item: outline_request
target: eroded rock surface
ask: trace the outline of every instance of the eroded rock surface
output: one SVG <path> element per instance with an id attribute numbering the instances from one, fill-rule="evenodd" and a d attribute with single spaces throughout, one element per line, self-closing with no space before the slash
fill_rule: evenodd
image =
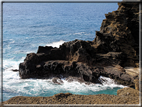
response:
<path id="1" fill-rule="evenodd" d="M 119 7 L 118 10 L 112 12 L 104 15 L 107 17 L 103 21 L 100 29 L 101 30 L 96 32 L 96 37 L 94 40 L 94 46 L 96 47 L 97 51 L 97 53 L 107 53 L 111 51 L 116 52 L 122 52 L 125 56 L 124 60 L 120 63 L 120 65 L 125 66 L 136 66 L 136 63 L 138 63 L 139 47 L 139 4 L 137 3 L 118 3 Z"/>

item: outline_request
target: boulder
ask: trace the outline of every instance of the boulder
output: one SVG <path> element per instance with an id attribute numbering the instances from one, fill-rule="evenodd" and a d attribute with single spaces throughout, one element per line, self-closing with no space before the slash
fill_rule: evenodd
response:
<path id="1" fill-rule="evenodd" d="M 52 77 L 52 82 L 56 84 L 63 84 L 63 82 L 60 78 L 54 77 L 53 79 Z"/>

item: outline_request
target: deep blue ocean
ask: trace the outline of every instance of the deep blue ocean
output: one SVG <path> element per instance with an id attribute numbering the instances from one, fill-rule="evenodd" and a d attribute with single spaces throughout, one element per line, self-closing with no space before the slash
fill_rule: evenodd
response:
<path id="1" fill-rule="evenodd" d="M 38 79 L 20 79 L 18 72 L 13 72 L 12 69 L 18 69 L 19 63 L 23 62 L 26 55 L 28 53 L 34 52 L 35 53 L 37 52 L 38 46 L 43 46 L 50 45 L 54 47 L 58 47 L 63 43 L 69 41 L 75 40 L 76 39 L 93 41 L 95 37 L 95 31 L 99 31 L 101 26 L 102 20 L 105 19 L 105 14 L 117 10 L 118 6 L 117 3 L 4 3 L 3 6 L 3 101 L 7 100 L 15 96 L 51 96 L 55 94 L 63 92 L 64 93 L 69 92 L 75 94 L 89 95 L 98 94 L 112 94 L 116 95 L 118 89 L 125 87 L 117 84 L 113 80 L 103 77 L 99 77 L 106 79 L 106 82 L 101 85 L 99 84 L 93 84 L 87 85 L 83 83 L 81 84 L 76 81 L 70 83 L 62 79 L 64 83 L 61 85 L 59 85 L 52 83 L 51 79 L 46 80 Z"/>

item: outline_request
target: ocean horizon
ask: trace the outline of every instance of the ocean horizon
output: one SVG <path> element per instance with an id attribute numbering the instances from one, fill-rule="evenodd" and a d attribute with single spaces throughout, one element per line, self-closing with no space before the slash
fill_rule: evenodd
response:
<path id="1" fill-rule="evenodd" d="M 52 82 L 52 79 L 32 79 L 34 78 L 26 79 L 21 79 L 18 72 L 13 72 L 12 69 L 19 69 L 19 64 L 24 61 L 25 58 L 28 53 L 36 53 L 39 46 L 49 46 L 58 47 L 65 42 L 71 41 L 76 39 L 88 41 L 93 41 L 95 37 L 95 32 L 100 30 L 101 24 L 107 13 L 117 10 L 118 6 L 117 3 L 3 3 L 3 93 L 2 91 L 3 96 L 2 100 L 5 101 L 15 96 L 52 96 L 58 93 L 66 93 L 68 92 L 74 94 L 86 95 L 105 94 L 111 94 L 116 95 L 118 89 L 124 88 L 126 86 L 116 84 L 112 79 L 105 77 L 99 77 L 107 80 L 102 84 L 90 84 L 88 85 L 84 83 L 80 83 L 76 81 L 71 82 L 67 82 L 64 77 L 62 78 L 63 84 L 56 84 Z"/>

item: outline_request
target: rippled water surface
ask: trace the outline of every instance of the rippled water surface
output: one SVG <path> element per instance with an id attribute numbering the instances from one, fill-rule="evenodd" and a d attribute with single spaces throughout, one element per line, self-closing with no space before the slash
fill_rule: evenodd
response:
<path id="1" fill-rule="evenodd" d="M 69 92 L 75 94 L 89 95 L 94 94 L 103 94 L 101 93 L 110 94 L 116 94 L 117 90 L 125 86 L 117 85 L 112 80 L 108 78 L 102 77 L 100 78 L 104 78 L 108 81 L 102 85 L 98 84 L 93 84 L 87 85 L 83 83 L 81 84 L 76 81 L 69 83 L 62 78 L 63 84 L 59 85 L 53 83 L 50 79 L 46 80 L 36 79 L 20 79 L 18 72 L 12 72 L 12 69 L 18 69 L 19 63 L 23 62 L 24 58 L 25 58 L 27 53 L 33 52 L 36 53 L 39 46 L 45 46 L 45 45 L 57 47 L 63 43 L 69 41 L 71 41 L 75 39 L 88 40 L 92 41 L 95 37 L 95 31 L 99 31 L 103 19 L 105 19 L 105 14 L 112 11 L 116 10 L 118 7 L 117 3 L 4 3 L 3 6 L 3 101 L 7 100 L 12 97 L 17 96 L 51 96 L 55 94 L 63 92 L 64 93 Z"/>

